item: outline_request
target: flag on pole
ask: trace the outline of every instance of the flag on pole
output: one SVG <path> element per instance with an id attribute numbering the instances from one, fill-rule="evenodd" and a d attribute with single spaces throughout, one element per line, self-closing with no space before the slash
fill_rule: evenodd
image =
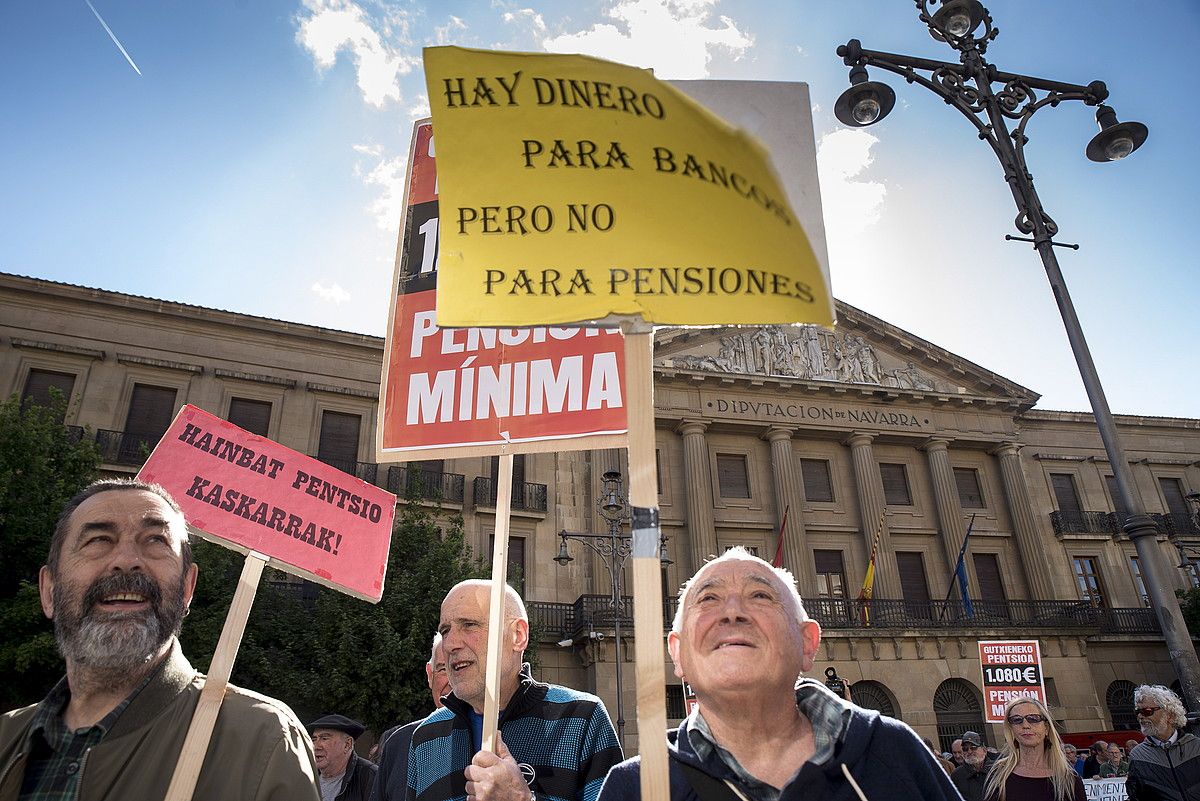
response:
<path id="1" fill-rule="evenodd" d="M 870 625 L 869 605 L 873 594 L 873 587 L 876 571 L 876 561 L 886 515 L 886 507 L 881 513 L 873 540 L 869 560 L 862 587 L 857 600 L 868 602 L 861 605 L 861 614 L 866 625 Z"/>
<path id="2" fill-rule="evenodd" d="M 975 518 L 973 513 L 959 553 L 954 572 L 958 583 L 965 613 L 968 618 L 974 618 L 973 607 L 969 594 L 965 562 L 965 557 Z"/>
<path id="3" fill-rule="evenodd" d="M 779 530 L 776 552 L 771 564 L 775 567 L 783 567 L 783 553 L 785 532 L 787 519 L 790 508 L 789 504 L 785 509 Z"/>

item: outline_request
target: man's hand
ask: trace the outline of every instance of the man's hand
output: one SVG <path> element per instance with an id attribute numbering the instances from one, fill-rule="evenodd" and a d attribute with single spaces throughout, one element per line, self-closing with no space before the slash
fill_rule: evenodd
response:
<path id="1" fill-rule="evenodd" d="M 482 750 L 477 753 L 465 771 L 467 793 L 469 801 L 533 801 L 532 792 L 516 762 L 497 731 L 496 738 L 497 754 Z"/>

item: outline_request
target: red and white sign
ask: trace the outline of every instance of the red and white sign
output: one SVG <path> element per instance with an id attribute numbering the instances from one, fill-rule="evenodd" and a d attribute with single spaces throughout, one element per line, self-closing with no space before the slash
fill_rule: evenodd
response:
<path id="1" fill-rule="evenodd" d="M 1038 640 L 1018 641 L 979 641 L 979 646 L 986 721 L 990 723 L 1003 723 L 1005 707 L 1010 700 L 1023 696 L 1034 697 L 1046 706 L 1046 699 Z"/>
<path id="2" fill-rule="evenodd" d="M 426 120 L 415 123 L 405 203 L 406 216 L 398 250 L 395 287 L 385 351 L 378 447 L 380 462 L 461 455 L 446 450 L 472 448 L 472 453 L 497 452 L 506 444 L 520 444 L 515 450 L 526 452 L 624 446 L 626 419 L 623 339 L 618 329 L 537 327 L 513 329 L 440 329 L 435 322 L 439 216 L 432 124 Z"/>
<path id="3" fill-rule="evenodd" d="M 164 486 L 181 506 L 190 529 L 201 537 L 241 552 L 253 551 L 266 555 L 273 566 L 366 600 L 378 602 L 382 595 L 396 503 L 395 495 L 324 463 L 242 429 L 194 406 L 184 405 L 140 471 L 138 478 Z"/>

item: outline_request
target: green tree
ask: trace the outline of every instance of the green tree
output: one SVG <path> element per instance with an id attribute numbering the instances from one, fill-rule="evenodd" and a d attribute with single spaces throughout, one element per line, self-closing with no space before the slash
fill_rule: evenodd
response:
<path id="1" fill-rule="evenodd" d="M 1193 638 L 1200 638 L 1200 588 L 1194 588 L 1185 591 L 1177 589 L 1176 594 L 1179 599 L 1182 614 L 1187 630 Z"/>
<path id="2" fill-rule="evenodd" d="M 97 445 L 78 430 L 62 425 L 68 402 L 53 389 L 49 407 L 22 401 L 15 395 L 0 403 L 0 677 L 0 711 L 39 701 L 62 673 L 62 664 L 54 642 L 52 626 L 41 611 L 37 587 L 37 572 L 45 562 L 54 525 L 65 502 L 96 477 L 99 465 Z"/>

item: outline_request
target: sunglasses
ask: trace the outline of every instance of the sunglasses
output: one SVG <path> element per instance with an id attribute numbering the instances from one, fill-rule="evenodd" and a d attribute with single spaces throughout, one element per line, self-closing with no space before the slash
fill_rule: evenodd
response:
<path id="1" fill-rule="evenodd" d="M 1008 717 L 1008 723 L 1012 726 L 1017 726 L 1024 722 L 1032 725 L 1041 724 L 1047 720 L 1042 714 L 1029 714 L 1027 715 L 1015 715 Z"/>
<path id="2" fill-rule="evenodd" d="M 967 751 L 971 751 L 975 750 L 981 746 L 975 744 L 967 743 L 963 743 L 962 750 Z"/>
<path id="3" fill-rule="evenodd" d="M 1136 715 L 1140 717 L 1151 717 L 1162 708 L 1156 706 L 1154 707 L 1139 707 L 1134 710 Z"/>

